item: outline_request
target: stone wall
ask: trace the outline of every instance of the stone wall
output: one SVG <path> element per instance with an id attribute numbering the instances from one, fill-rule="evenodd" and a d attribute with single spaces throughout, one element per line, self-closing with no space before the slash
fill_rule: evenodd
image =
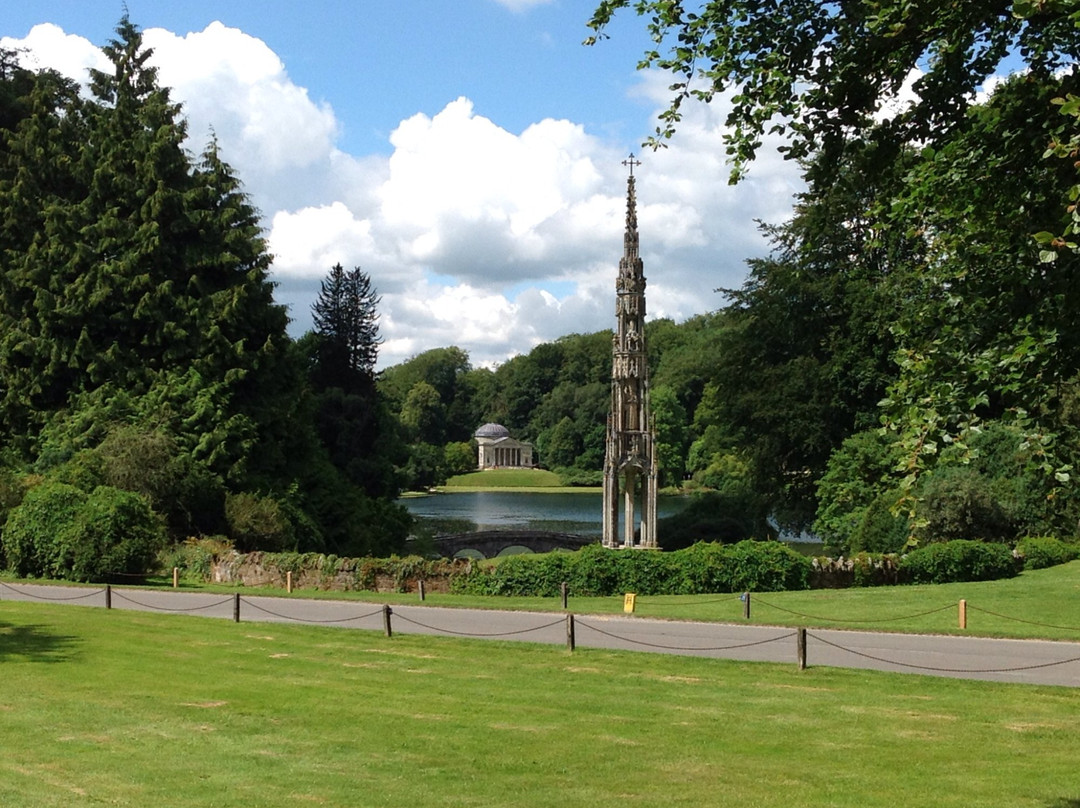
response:
<path id="1" fill-rule="evenodd" d="M 318 554 L 279 554 L 258 552 L 243 554 L 234 551 L 213 559 L 210 566 L 210 581 L 216 583 L 237 584 L 247 587 L 286 587 L 287 575 L 291 571 L 293 588 L 338 591 L 373 591 L 386 593 L 415 591 L 419 580 L 423 580 L 427 592 L 448 592 L 451 574 L 468 570 L 469 560 L 427 560 L 416 557 L 381 559 L 348 559 Z"/>

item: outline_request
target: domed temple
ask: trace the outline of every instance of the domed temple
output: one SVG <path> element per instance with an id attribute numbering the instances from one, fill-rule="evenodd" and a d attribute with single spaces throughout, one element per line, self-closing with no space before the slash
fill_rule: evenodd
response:
<path id="1" fill-rule="evenodd" d="M 530 468 L 534 466 L 532 444 L 512 438 L 508 429 L 502 425 L 488 422 L 477 429 L 474 436 L 479 448 L 478 455 L 478 469 L 507 468 Z"/>

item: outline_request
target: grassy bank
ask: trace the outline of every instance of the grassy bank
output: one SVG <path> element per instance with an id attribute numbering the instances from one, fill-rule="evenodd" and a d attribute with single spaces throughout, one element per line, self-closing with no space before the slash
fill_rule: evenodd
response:
<path id="1" fill-rule="evenodd" d="M 377 632 L 280 625 L 239 625 L 217 620 L 6 602 L 0 604 L 0 804 L 14 808 L 104 804 L 126 806 L 442 805 L 447 806 L 860 806 L 1071 806 L 1080 798 L 1075 762 L 1080 756 L 1080 691 L 961 681 L 916 676 L 755 664 L 592 650 L 574 652 L 543 646 L 401 636 L 388 640 Z"/>
<path id="2" fill-rule="evenodd" d="M 509 489 L 532 492 L 574 492 L 589 491 L 596 492 L 598 488 L 567 487 L 562 485 L 560 478 L 553 472 L 540 469 L 491 469 L 451 477 L 441 489 L 448 491 L 485 491 Z"/>

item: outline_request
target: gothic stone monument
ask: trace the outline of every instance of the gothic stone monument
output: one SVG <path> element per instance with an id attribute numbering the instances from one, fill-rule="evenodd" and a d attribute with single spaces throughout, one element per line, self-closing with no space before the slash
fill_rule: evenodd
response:
<path id="1" fill-rule="evenodd" d="M 656 524 L 657 468 L 655 429 L 649 406 L 649 386 L 644 327 L 646 282 L 639 252 L 639 239 L 637 227 L 634 167 L 641 164 L 631 155 L 623 164 L 629 166 L 624 254 L 620 262 L 616 286 L 616 330 L 613 337 L 613 352 L 611 406 L 608 418 L 603 483 L 603 546 L 611 548 L 657 549 Z M 635 529 L 639 513 L 641 530 Z"/>

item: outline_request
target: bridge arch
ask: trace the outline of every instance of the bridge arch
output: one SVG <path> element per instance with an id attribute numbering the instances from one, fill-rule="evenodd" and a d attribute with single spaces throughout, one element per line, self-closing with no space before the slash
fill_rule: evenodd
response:
<path id="1" fill-rule="evenodd" d="M 444 558 L 490 558 L 522 552 L 545 553 L 557 550 L 576 550 L 589 544 L 599 543 L 599 537 L 586 537 L 574 534 L 540 531 L 493 530 L 467 533 L 437 535 L 434 540 L 435 547 Z"/>

